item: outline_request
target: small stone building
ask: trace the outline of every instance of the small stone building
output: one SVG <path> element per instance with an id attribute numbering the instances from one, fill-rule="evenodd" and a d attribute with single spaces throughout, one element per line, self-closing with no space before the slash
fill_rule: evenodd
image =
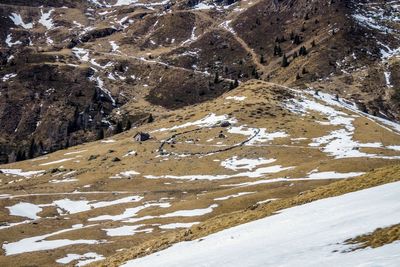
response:
<path id="1" fill-rule="evenodd" d="M 139 132 L 135 134 L 133 138 L 136 140 L 134 141 L 140 142 L 145 141 L 149 139 L 150 139 L 150 134 L 142 132 Z"/>

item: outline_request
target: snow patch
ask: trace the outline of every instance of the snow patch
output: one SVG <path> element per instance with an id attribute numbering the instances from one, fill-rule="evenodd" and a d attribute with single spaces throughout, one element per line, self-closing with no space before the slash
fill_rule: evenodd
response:
<path id="1" fill-rule="evenodd" d="M 396 266 L 400 260 L 399 250 L 400 242 L 396 242 L 374 249 L 370 248 L 341 253 L 345 250 L 349 250 L 354 245 L 343 245 L 344 241 L 362 234 L 370 233 L 376 229 L 390 226 L 398 223 L 400 214 L 400 203 L 398 199 L 400 192 L 400 181 L 340 196 L 325 199 L 283 210 L 278 214 L 244 224 L 210 235 L 199 240 L 178 243 L 167 249 L 125 263 L 122 267 L 139 266 L 188 266 L 194 263 L 200 266 L 316 266 L 360 266 L 366 264 L 372 266 Z"/>
<path id="2" fill-rule="evenodd" d="M 32 29 L 33 27 L 33 23 L 24 23 L 22 18 L 20 14 L 15 13 L 11 13 L 11 15 L 9 17 L 13 22 L 16 26 L 20 26 L 24 28 L 25 29 Z"/>

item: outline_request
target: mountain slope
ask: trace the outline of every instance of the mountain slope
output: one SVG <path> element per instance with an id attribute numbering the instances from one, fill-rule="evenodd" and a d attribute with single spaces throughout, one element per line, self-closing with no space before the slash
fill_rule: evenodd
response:
<path id="1" fill-rule="evenodd" d="M 396 252 L 399 247 L 399 241 L 378 248 L 350 251 L 354 247 L 343 244 L 348 239 L 371 231 L 398 223 L 399 213 L 399 204 L 397 197 L 400 187 L 398 182 L 359 191 L 341 196 L 317 201 L 300 206 L 280 211 L 277 215 L 231 228 L 206 237 L 201 239 L 177 244 L 168 249 L 137 260 L 132 260 L 120 266 L 181 266 L 193 264 L 201 266 L 210 265 L 231 266 L 235 265 L 252 266 L 268 265 L 291 266 L 295 265 L 306 266 L 320 266 L 320 264 L 350 266 L 366 264 L 371 266 L 377 264 L 388 266 L 395 266 L 400 259 Z M 368 220 L 368 224 L 363 223 Z"/>
<path id="2" fill-rule="evenodd" d="M 296 0 L 241 2 L 212 2 L 98 1 L 26 1 L 0 3 L 1 25 L 0 34 L 1 82 L 1 123 L 6 126 L 1 131 L 1 162 L 15 161 L 118 133 L 133 126 L 145 123 L 150 115 L 154 118 L 158 113 L 210 100 L 253 77 L 277 83 L 330 92 L 354 100 L 365 112 L 393 120 L 399 119 L 398 47 L 399 43 L 398 11 L 395 3 L 382 1 L 316 1 Z M 283 55 L 287 56 L 288 66 L 281 68 Z M 51 135 L 47 130 L 52 121 L 60 121 L 53 125 Z M 37 71 L 36 76 L 25 75 Z"/>
<path id="3" fill-rule="evenodd" d="M 164 119 L 135 128 L 110 138 L 59 151 L 31 160 L 1 166 L 1 205 L 3 254 L 0 260 L 3 266 L 13 262 L 23 265 L 32 262 L 42 265 L 49 265 L 68 256 L 65 252 L 66 245 L 70 254 L 83 255 L 96 252 L 94 259 L 110 256 L 121 250 L 155 239 L 164 240 L 165 235 L 221 215 L 224 220 L 231 218 L 228 214 L 278 199 L 287 200 L 305 191 L 343 179 L 357 177 L 376 168 L 396 164 L 400 161 L 399 148 L 400 144 L 399 125 L 361 112 L 350 101 L 320 92 L 304 91 L 256 80 L 251 80 L 214 100 L 164 113 Z M 138 132 L 149 133 L 152 139 L 137 143 L 132 137 Z M 382 175 L 382 179 L 386 182 L 394 176 Z M 77 256 L 81 261 L 86 256 Z"/>

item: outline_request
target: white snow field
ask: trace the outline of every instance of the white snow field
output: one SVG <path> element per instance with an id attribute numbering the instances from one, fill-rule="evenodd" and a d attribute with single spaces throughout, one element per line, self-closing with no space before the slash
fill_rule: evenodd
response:
<path id="1" fill-rule="evenodd" d="M 400 182 L 396 182 L 331 198 L 324 199 L 303 205 L 283 210 L 278 214 L 218 232 L 199 240 L 179 243 L 165 250 L 144 257 L 129 261 L 123 267 L 142 266 L 220 266 L 354 266 L 399 266 L 400 258 L 400 242 L 396 242 L 374 249 L 368 248 L 346 253 L 341 253 L 355 246 L 344 245 L 345 240 L 374 231 L 377 227 L 387 227 L 400 222 Z"/>

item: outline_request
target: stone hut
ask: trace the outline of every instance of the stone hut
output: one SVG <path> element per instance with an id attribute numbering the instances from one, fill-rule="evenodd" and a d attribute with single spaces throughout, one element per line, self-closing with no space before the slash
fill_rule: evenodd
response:
<path id="1" fill-rule="evenodd" d="M 150 139 L 150 134 L 142 132 L 139 132 L 135 134 L 133 138 L 136 140 L 134 141 L 140 142 L 145 141 Z"/>

